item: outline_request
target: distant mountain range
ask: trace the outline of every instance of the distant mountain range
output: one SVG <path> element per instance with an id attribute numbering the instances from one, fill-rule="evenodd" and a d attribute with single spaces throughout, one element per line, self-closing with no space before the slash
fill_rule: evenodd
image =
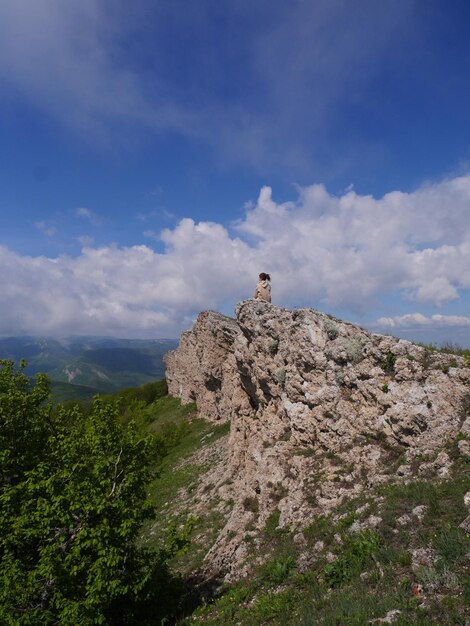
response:
<path id="1" fill-rule="evenodd" d="M 47 373 L 52 382 L 53 398 L 58 401 L 91 397 L 97 393 L 111 393 L 125 387 L 138 386 L 164 377 L 163 354 L 177 347 L 179 341 L 172 339 L 154 339 L 150 340 L 122 339 L 107 337 L 68 337 L 60 339 L 27 336 L 0 338 L 0 358 L 12 360 L 18 364 L 21 359 L 25 359 L 28 363 L 25 374 L 32 376 L 39 372 Z"/>

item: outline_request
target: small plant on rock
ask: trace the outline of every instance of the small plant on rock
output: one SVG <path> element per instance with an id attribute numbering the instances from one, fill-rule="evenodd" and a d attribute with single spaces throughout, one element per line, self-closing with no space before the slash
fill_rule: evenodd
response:
<path id="1" fill-rule="evenodd" d="M 274 485 L 271 486 L 272 490 L 271 497 L 274 501 L 278 502 L 288 495 L 288 489 L 280 482 L 278 482 Z M 269 487 L 269 482 L 268 485 Z"/>
<path id="2" fill-rule="evenodd" d="M 335 379 L 339 386 L 340 385 L 344 385 L 344 372 L 340 369 L 335 371 Z"/>
<path id="3" fill-rule="evenodd" d="M 390 350 L 386 353 L 384 361 L 381 364 L 382 369 L 387 373 L 392 374 L 394 373 L 395 365 L 396 361 L 396 357 Z"/>
<path id="4" fill-rule="evenodd" d="M 355 338 L 351 338 L 344 341 L 343 346 L 347 356 L 347 360 L 355 365 L 364 359 L 363 351 L 363 345 L 361 341 Z"/>
<path id="5" fill-rule="evenodd" d="M 344 550 L 337 560 L 330 564 L 326 565 L 324 569 L 325 581 L 332 587 L 340 585 L 348 581 L 357 576 L 360 571 L 375 564 L 374 557 L 379 549 L 380 543 L 380 539 L 376 532 L 368 529 L 351 538 L 348 538 Z"/>
<path id="6" fill-rule="evenodd" d="M 336 325 L 330 320 L 326 320 L 324 323 L 324 328 L 329 339 L 333 340 L 337 338 L 339 334 L 339 331 Z"/>
<path id="7" fill-rule="evenodd" d="M 277 353 L 279 345 L 279 340 L 277 339 L 271 339 L 268 343 L 268 351 L 273 355 Z"/>
<path id="8" fill-rule="evenodd" d="M 280 534 L 280 529 L 278 529 L 280 516 L 280 511 L 276 508 L 268 517 L 266 521 L 264 532 L 267 539 L 272 539 L 276 537 Z"/>
<path id="9" fill-rule="evenodd" d="M 246 511 L 250 511 L 254 513 L 258 513 L 259 509 L 259 504 L 257 498 L 248 496 L 244 499 L 243 504 L 244 508 Z"/>

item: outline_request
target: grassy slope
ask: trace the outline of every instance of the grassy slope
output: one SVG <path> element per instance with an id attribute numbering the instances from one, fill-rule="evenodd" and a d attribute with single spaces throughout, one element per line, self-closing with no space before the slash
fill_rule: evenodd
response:
<path id="1" fill-rule="evenodd" d="M 470 537 L 458 526 L 468 514 L 462 498 L 470 489 L 470 459 L 456 457 L 455 445 L 451 451 L 456 458 L 451 479 L 442 482 L 416 481 L 406 485 L 389 486 L 378 491 L 375 498 L 351 501 L 340 510 L 344 517 L 336 525 L 329 518 L 317 518 L 304 530 L 301 545 L 297 533 L 277 529 L 277 515 L 274 511 L 266 526 L 257 554 L 264 553 L 266 560 L 263 565 L 254 567 L 252 576 L 234 585 L 226 586 L 214 601 L 198 608 L 193 615 L 181 620 L 179 624 L 230 625 L 258 626 L 262 624 L 291 625 L 366 625 L 371 619 L 384 617 L 391 610 L 400 610 L 394 625 L 414 624 L 425 626 L 456 626 L 470 623 Z M 377 528 L 351 532 L 352 523 L 375 513 L 384 520 Z M 431 550 L 432 562 L 412 568 L 412 550 L 421 549 Z M 421 521 L 410 512 L 419 504 L 427 507 Z M 418 598 L 413 592 L 412 583 L 422 584 L 423 594 Z M 409 514 L 410 522 L 403 525 L 396 520 L 405 514 Z M 297 563 L 301 554 L 305 564 L 300 572 Z M 324 549 L 313 548 L 318 541 L 323 541 Z M 370 506 L 363 512 L 355 512 L 366 503 Z M 253 537 L 247 535 L 245 539 L 252 542 Z"/>
<path id="2" fill-rule="evenodd" d="M 165 455 L 155 468 L 155 478 L 149 487 L 149 496 L 155 507 L 155 517 L 142 530 L 141 543 L 150 547 L 162 547 L 165 543 L 169 527 L 175 523 L 179 528 L 190 520 L 193 525 L 191 544 L 188 550 L 173 560 L 173 569 L 185 575 L 193 572 L 200 566 L 207 551 L 214 541 L 223 522 L 221 514 L 214 510 L 217 502 L 211 500 L 208 493 L 203 513 L 195 516 L 190 509 L 200 477 L 210 469 L 212 461 L 208 458 L 204 461 L 194 459 L 195 455 L 209 449 L 219 438 L 228 436 L 229 424 L 214 424 L 197 417 L 196 405 L 192 404 L 182 406 L 178 399 L 165 395 L 150 403 L 139 401 L 130 404 L 123 418 L 126 421 L 135 417 L 144 431 L 161 435 L 167 443 L 167 450 Z M 120 396 L 133 390 L 126 390 L 114 395 Z M 147 385 L 139 389 L 144 390 L 151 385 Z"/>
<path id="3" fill-rule="evenodd" d="M 191 607 L 179 621 L 180 626 L 192 624 L 236 626 L 283 625 L 366 625 L 371 619 L 383 617 L 391 610 L 400 610 L 395 625 L 414 624 L 425 626 L 453 626 L 470 623 L 470 538 L 459 526 L 468 513 L 463 502 L 463 495 L 470 490 L 470 459 L 458 455 L 456 441 L 447 450 L 455 461 L 449 480 L 437 482 L 433 477 L 403 485 L 382 487 L 366 499 L 351 500 L 340 509 L 342 519 L 334 524 L 330 518 L 315 518 L 300 536 L 297 530 L 278 529 L 278 512 L 274 510 L 263 532 L 257 538 L 261 543 L 253 548 L 253 562 L 251 575 L 238 583 L 222 587 L 217 595 L 208 597 L 195 608 L 193 595 Z M 166 455 L 156 469 L 157 474 L 150 488 L 150 496 L 156 507 L 156 518 L 142 530 L 141 543 L 153 546 L 162 545 L 170 523 L 184 524 L 192 514 L 191 507 L 181 508 L 178 498 L 182 491 L 190 495 L 208 467 L 195 462 L 195 455 L 210 447 L 217 438 L 227 436 L 228 425 L 215 425 L 197 418 L 195 405 L 182 407 L 177 399 L 167 396 L 142 400 L 150 391 L 160 397 L 165 393 L 163 383 L 157 383 L 135 394 L 134 403 L 130 402 L 124 418 L 136 416 L 143 430 L 165 435 L 170 443 Z M 174 560 L 173 568 L 191 579 L 221 527 L 223 520 L 208 497 L 206 511 L 196 519 L 189 551 Z M 354 522 L 363 520 L 372 514 L 379 515 L 383 521 L 377 528 L 351 533 L 351 527 Z M 429 549 L 435 557 L 427 564 L 412 568 L 412 550 Z M 412 583 L 420 583 L 424 589 L 423 597 L 416 597 L 411 590 Z M 411 511 L 418 505 L 427 506 L 421 521 Z M 255 534 L 247 532 L 244 541 L 253 542 Z M 406 514 L 410 520 L 403 524 L 396 520 Z M 319 549 L 318 541 L 323 541 L 323 549 Z M 260 566 L 259 556 L 266 560 Z"/>
<path id="4" fill-rule="evenodd" d="M 158 546 L 164 542 L 166 531 L 171 523 L 182 525 L 192 517 L 194 525 L 191 545 L 188 551 L 173 562 L 174 569 L 187 575 L 200 566 L 205 555 L 215 539 L 222 524 L 220 516 L 213 509 L 213 503 L 207 498 L 206 514 L 193 517 L 191 510 L 187 509 L 183 501 L 178 505 L 178 495 L 182 491 L 190 498 L 201 475 L 210 469 L 210 463 L 201 463 L 194 460 L 194 455 L 205 447 L 209 447 L 221 437 L 228 436 L 229 424 L 217 425 L 197 418 L 195 404 L 182 407 L 177 399 L 167 396 L 155 403 L 157 419 L 151 423 L 150 430 L 157 433 L 164 433 L 169 426 L 182 428 L 182 436 L 178 442 L 165 457 L 157 469 L 157 476 L 150 487 L 150 497 L 156 508 L 155 518 L 144 530 L 144 543 L 150 546 Z"/>

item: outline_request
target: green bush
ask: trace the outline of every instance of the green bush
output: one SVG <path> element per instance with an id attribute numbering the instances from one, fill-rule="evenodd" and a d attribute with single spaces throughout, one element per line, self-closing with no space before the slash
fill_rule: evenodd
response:
<path id="1" fill-rule="evenodd" d="M 272 539 L 282 533 L 281 529 L 278 529 L 280 516 L 280 512 L 277 508 L 271 512 L 266 521 L 265 528 L 264 532 L 267 539 Z"/>
<path id="2" fill-rule="evenodd" d="M 23 373 L 24 362 L 16 372 L 11 361 L 0 361 L 0 623 L 7 625 L 36 624 L 61 624 L 66 626 L 127 623 L 156 624 L 166 616 L 177 594 L 178 581 L 173 581 L 166 566 L 167 558 L 182 545 L 174 540 L 170 548 L 159 552 L 139 548 L 136 541 L 143 521 L 152 517 L 153 509 L 146 496 L 150 473 L 150 460 L 156 455 L 154 438 L 140 436 L 131 423 L 126 429 L 120 425 L 117 405 L 95 398 L 90 411 L 83 412 L 77 407 L 53 410 L 48 402 L 49 385 L 45 375 L 39 375 L 34 386 Z"/>
<path id="3" fill-rule="evenodd" d="M 295 566 L 295 557 L 288 555 L 284 556 L 278 556 L 264 563 L 260 568 L 260 579 L 264 582 L 274 586 L 283 583 L 288 577 L 290 572 Z"/>
<path id="4" fill-rule="evenodd" d="M 351 538 L 349 538 L 345 545 L 344 552 L 340 555 L 336 561 L 325 566 L 324 570 L 325 578 L 325 582 L 332 587 L 340 585 L 350 580 L 364 569 L 374 564 L 373 557 L 377 552 L 380 546 L 380 538 L 373 530 L 366 530 Z"/>
<path id="5" fill-rule="evenodd" d="M 447 525 L 435 534 L 433 544 L 443 562 L 450 565 L 464 558 L 470 548 L 470 542 L 466 537 L 464 531 L 449 525 Z"/>
<path id="6" fill-rule="evenodd" d="M 259 505 L 258 501 L 256 497 L 252 497 L 246 496 L 243 502 L 244 509 L 247 511 L 250 511 L 254 513 L 258 513 L 259 511 Z"/>
<path id="7" fill-rule="evenodd" d="M 277 339 L 271 339 L 268 343 L 268 349 L 271 354 L 276 354 L 277 350 L 278 352 L 279 340 Z"/>
<path id="8" fill-rule="evenodd" d="M 396 357 L 390 350 L 386 352 L 385 358 L 381 364 L 382 369 L 387 373 L 392 374 L 394 373 L 396 360 Z"/>
<path id="9" fill-rule="evenodd" d="M 324 323 L 324 328 L 327 335 L 330 340 L 333 340 L 337 338 L 339 334 L 339 332 L 338 328 L 332 321 L 327 319 Z"/>

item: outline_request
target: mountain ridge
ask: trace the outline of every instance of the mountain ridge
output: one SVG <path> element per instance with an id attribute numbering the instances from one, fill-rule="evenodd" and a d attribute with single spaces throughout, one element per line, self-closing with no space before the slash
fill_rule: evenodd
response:
<path id="1" fill-rule="evenodd" d="M 279 527 L 302 528 L 318 516 L 333 515 L 343 501 L 356 498 L 383 484 L 405 483 L 413 477 L 446 479 L 453 463 L 444 447 L 463 432 L 457 451 L 464 456 L 470 453 L 469 443 L 463 438 L 470 434 L 470 370 L 463 358 L 453 355 L 436 353 L 405 340 L 370 332 L 312 309 L 290 310 L 251 300 L 238 304 L 236 320 L 209 310 L 201 313 L 192 329 L 182 334 L 178 349 L 165 355 L 169 391 L 186 403 L 196 401 L 200 416 L 212 421 L 230 421 L 231 429 L 226 455 L 204 480 L 223 501 L 233 500 L 233 508 L 206 559 L 207 572 L 221 571 L 230 580 L 241 576 L 251 548 L 243 539 L 247 527 L 260 532 L 275 510 L 279 513 Z"/>
<path id="2" fill-rule="evenodd" d="M 56 400 L 72 399 L 75 392 L 77 397 L 84 398 L 100 393 L 109 393 L 128 386 L 138 386 L 164 377 L 163 355 L 167 351 L 175 347 L 177 342 L 171 339 L 125 339 L 109 337 L 78 336 L 70 336 L 59 339 L 48 337 L 21 336 L 0 338 L 0 358 L 19 362 L 22 358 L 27 361 L 26 374 L 32 376 L 40 372 L 46 373 L 52 382 L 53 396 Z"/>

